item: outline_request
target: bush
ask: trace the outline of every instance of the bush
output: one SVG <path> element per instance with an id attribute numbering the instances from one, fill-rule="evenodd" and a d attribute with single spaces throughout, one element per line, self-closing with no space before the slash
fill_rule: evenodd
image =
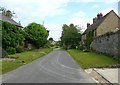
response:
<path id="1" fill-rule="evenodd" d="M 84 48 L 84 46 L 83 45 L 79 45 L 78 48 L 79 50 L 83 50 Z"/>
<path id="2" fill-rule="evenodd" d="M 92 30 L 90 33 L 89 31 L 86 35 L 86 39 L 85 44 L 86 48 L 90 50 L 90 46 L 93 40 L 94 34 L 94 32 Z"/>
<path id="3" fill-rule="evenodd" d="M 19 53 L 20 53 L 24 51 L 24 47 L 20 46 L 16 48 L 16 52 Z"/>
<path id="4" fill-rule="evenodd" d="M 28 40 L 28 43 L 30 43 L 37 47 L 37 48 L 44 47 L 44 46 L 47 42 L 48 34 L 48 32 L 45 27 L 39 24 L 35 23 L 31 23 L 26 27 L 25 26 L 24 30 L 26 33 L 25 38 L 27 42 Z"/>
<path id="5" fill-rule="evenodd" d="M 8 54 L 15 54 L 16 52 L 16 48 L 10 47 L 9 46 L 6 50 Z"/>

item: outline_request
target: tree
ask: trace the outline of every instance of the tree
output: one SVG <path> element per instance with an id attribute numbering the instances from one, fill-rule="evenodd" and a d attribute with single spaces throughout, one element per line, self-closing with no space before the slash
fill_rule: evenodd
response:
<path id="1" fill-rule="evenodd" d="M 7 22 L 1 21 L 2 25 L 2 48 L 6 50 L 9 48 L 9 49 L 12 48 L 16 49 L 17 47 L 17 46 L 21 45 L 21 44 L 24 40 L 24 31 L 16 26 Z"/>
<path id="2" fill-rule="evenodd" d="M 24 29 L 26 33 L 26 38 L 25 36 L 26 40 L 26 42 L 27 40 L 29 44 L 30 43 L 36 46 L 37 48 L 42 47 L 47 43 L 48 33 L 46 29 L 44 29 L 46 28 L 41 25 L 33 22 L 34 23 L 31 23 L 26 27 Z"/>
<path id="3" fill-rule="evenodd" d="M 81 39 L 81 35 L 78 30 L 76 25 L 75 27 L 74 24 L 70 24 L 69 26 L 65 24 L 64 24 L 62 28 L 63 28 L 61 40 L 63 44 L 66 49 L 72 48 L 76 48 L 76 46 L 78 46 Z"/>

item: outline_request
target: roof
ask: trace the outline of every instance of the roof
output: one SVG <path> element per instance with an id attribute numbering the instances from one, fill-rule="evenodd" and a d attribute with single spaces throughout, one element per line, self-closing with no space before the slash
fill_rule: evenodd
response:
<path id="1" fill-rule="evenodd" d="M 21 25 L 12 19 L 8 17 L 3 15 L 3 14 L 0 13 L 0 20 L 5 21 L 6 21 L 19 27 L 23 28 Z"/>
<path id="2" fill-rule="evenodd" d="M 86 29 L 83 34 L 85 34 L 90 31 L 95 30 L 99 27 L 97 26 L 101 26 L 100 25 L 106 18 L 111 12 L 114 12 L 120 20 L 120 17 L 112 10 L 100 19 L 95 22 Z"/>

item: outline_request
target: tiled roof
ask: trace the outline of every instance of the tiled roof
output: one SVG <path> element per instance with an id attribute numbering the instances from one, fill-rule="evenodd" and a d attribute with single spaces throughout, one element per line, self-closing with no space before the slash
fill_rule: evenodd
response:
<path id="1" fill-rule="evenodd" d="M 118 16 L 112 9 L 111 11 L 104 16 L 100 19 L 95 22 L 86 29 L 83 34 L 85 34 L 90 31 L 97 29 L 97 28 L 106 18 L 111 12 L 113 12 Z M 120 19 L 119 16 L 118 18 Z"/>
<path id="2" fill-rule="evenodd" d="M 23 28 L 21 25 L 12 19 L 3 15 L 0 13 L 0 20 L 5 21 L 6 21 L 19 27 L 22 27 Z"/>

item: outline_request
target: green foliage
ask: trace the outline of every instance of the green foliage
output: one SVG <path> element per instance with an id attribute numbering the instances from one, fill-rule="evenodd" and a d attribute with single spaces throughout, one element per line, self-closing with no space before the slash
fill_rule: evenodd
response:
<path id="1" fill-rule="evenodd" d="M 31 23 L 26 27 L 24 29 L 26 33 L 26 36 L 25 37 L 28 42 L 29 43 L 33 44 L 38 48 L 43 47 L 47 42 L 48 33 L 46 29 L 44 29 L 46 28 L 41 25 L 36 23 Z"/>
<path id="2" fill-rule="evenodd" d="M 2 20 L 2 48 L 6 49 L 5 50 L 9 48 L 10 47 L 16 48 L 18 46 L 24 41 L 24 36 L 25 32 L 21 29 L 14 25 L 7 22 L 3 22 Z"/>
<path id="3" fill-rule="evenodd" d="M 17 53 L 25 52 L 24 51 L 24 47 L 22 46 L 18 46 L 16 49 Z"/>
<path id="4" fill-rule="evenodd" d="M 63 44 L 66 49 L 72 48 L 76 48 L 76 46 L 78 46 L 81 39 L 81 35 L 78 30 L 76 25 L 75 27 L 73 24 L 70 24 L 68 27 L 65 23 L 65 26 L 64 24 L 62 28 L 63 28 L 62 36 L 61 39 Z"/>
<path id="5" fill-rule="evenodd" d="M 16 49 L 12 47 L 8 47 L 6 50 L 8 54 L 15 54 L 16 53 Z"/>
<path id="6" fill-rule="evenodd" d="M 86 40 L 85 45 L 86 43 L 86 49 L 90 49 L 90 46 L 93 40 L 94 33 L 95 32 L 91 31 L 87 33 L 86 36 Z"/>

